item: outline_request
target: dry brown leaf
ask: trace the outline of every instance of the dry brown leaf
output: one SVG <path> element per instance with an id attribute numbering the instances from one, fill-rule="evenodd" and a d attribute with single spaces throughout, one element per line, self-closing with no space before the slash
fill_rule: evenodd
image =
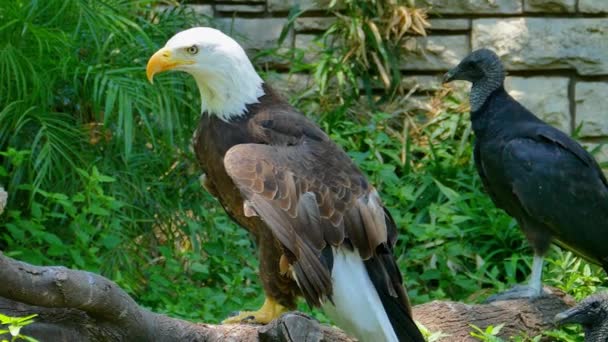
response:
<path id="1" fill-rule="evenodd" d="M 415 10 L 412 16 L 413 22 L 412 26 L 412 30 L 419 34 L 423 36 L 426 36 L 426 27 L 430 27 L 430 23 L 426 20 L 426 12 L 425 12 L 421 10 Z"/>
<path id="2" fill-rule="evenodd" d="M 356 47 L 352 47 L 344 56 L 342 60 L 342 63 L 346 63 L 355 52 L 357 48 Z M 366 63 L 366 67 L 368 66 Z"/>
<path id="3" fill-rule="evenodd" d="M 386 88 L 390 88 L 390 78 L 380 60 L 375 52 L 372 52 L 371 54 L 380 74 L 382 80 Z"/>
<path id="4" fill-rule="evenodd" d="M 367 21 L 367 24 L 374 36 L 374 37 L 376 40 L 377 45 L 380 45 L 383 40 L 382 39 L 378 28 L 374 22 L 372 21 Z"/>
<path id="5" fill-rule="evenodd" d="M 411 28 L 412 24 L 412 19 L 410 14 L 405 7 L 401 7 L 399 8 L 403 24 L 401 25 L 401 29 L 397 38 L 399 41 L 407 31 Z"/>
<path id="6" fill-rule="evenodd" d="M 388 22 L 387 27 L 386 25 L 385 39 L 390 39 L 391 33 L 396 31 L 397 26 L 398 26 L 401 21 L 401 20 L 400 16 L 396 13 L 394 12 Z"/>
<path id="7" fill-rule="evenodd" d="M 369 61 L 367 60 L 366 47 L 366 39 L 365 34 L 363 30 L 359 25 L 355 28 L 357 29 L 357 33 L 359 40 L 359 42 L 357 50 L 357 55 L 363 59 L 364 63 L 364 64 L 367 68 L 369 65 Z"/>
<path id="8" fill-rule="evenodd" d="M 417 17 L 413 17 L 413 19 L 412 30 L 418 34 L 424 36 L 426 36 L 426 32 Z"/>

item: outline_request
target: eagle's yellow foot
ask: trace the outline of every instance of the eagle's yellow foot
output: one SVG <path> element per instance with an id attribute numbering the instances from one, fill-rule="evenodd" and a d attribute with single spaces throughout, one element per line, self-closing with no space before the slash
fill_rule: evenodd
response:
<path id="1" fill-rule="evenodd" d="M 259 310 L 255 311 L 241 311 L 235 316 L 230 317 L 224 320 L 221 324 L 249 323 L 253 323 L 266 324 L 270 322 L 274 319 L 280 316 L 284 313 L 289 311 L 288 309 L 277 302 L 271 298 L 267 297 L 263 305 Z"/>

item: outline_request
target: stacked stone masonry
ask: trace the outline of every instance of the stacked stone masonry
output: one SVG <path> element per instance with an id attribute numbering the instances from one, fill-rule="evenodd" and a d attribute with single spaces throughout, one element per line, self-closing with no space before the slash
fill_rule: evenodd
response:
<path id="1" fill-rule="evenodd" d="M 509 75 L 505 85 L 511 94 L 536 114 L 560 129 L 571 134 L 576 133 L 583 143 L 596 151 L 596 157 L 603 162 L 608 162 L 608 137 L 608 0 L 417 0 L 419 6 L 430 5 L 431 29 L 428 37 L 415 37 L 406 42 L 408 53 L 401 66 L 404 74 L 403 84 L 417 87 L 419 95 L 424 95 L 440 87 L 440 75 L 453 66 L 473 49 L 484 47 L 491 48 L 501 56 Z M 333 22 L 334 18 L 326 11 L 329 0 L 198 0 L 192 5 L 198 13 L 211 17 L 219 28 L 233 35 L 248 49 L 253 50 L 275 47 L 291 8 L 296 5 L 307 11 L 296 20 L 286 39 L 286 44 L 311 51 L 305 58 L 314 58 L 315 38 Z M 278 76 L 272 78 L 284 85 L 301 89 L 311 85 L 305 75 Z"/>

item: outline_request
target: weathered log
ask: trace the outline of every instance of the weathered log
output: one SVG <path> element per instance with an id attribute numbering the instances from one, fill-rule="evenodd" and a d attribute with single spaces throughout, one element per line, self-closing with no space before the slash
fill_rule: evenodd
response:
<path id="1" fill-rule="evenodd" d="M 284 342 L 297 341 L 324 341 L 347 342 L 353 341 L 338 329 L 322 326 L 313 319 L 301 314 L 287 314 L 266 326 L 244 324 L 232 325 L 213 325 L 189 322 L 154 313 L 140 306 L 113 282 L 101 276 L 88 272 L 71 270 L 64 267 L 44 267 L 29 265 L 6 256 L 0 252 L 0 312 L 10 316 L 25 316 L 35 313 L 39 315 L 35 323 L 23 329 L 21 333 L 46 341 L 248 341 Z"/>
<path id="2" fill-rule="evenodd" d="M 89 272 L 72 270 L 62 267 L 45 267 L 33 266 L 10 258 L 0 253 L 0 312 L 12 316 L 24 316 L 37 312 L 36 322 L 24 329 L 24 333 L 44 341 L 221 341 L 271 342 L 320 341 L 350 342 L 354 341 L 338 329 L 323 325 L 303 314 L 289 313 L 265 326 L 244 324 L 230 325 L 214 325 L 190 322 L 154 313 L 141 307 L 113 282 L 101 276 Z M 573 305 L 574 301 L 562 292 L 552 288 L 544 288 L 548 295 L 531 301 L 525 300 L 499 301 L 487 304 L 471 305 L 456 302 L 436 301 L 414 307 L 415 319 L 432 332 L 440 331 L 448 336 L 443 341 L 474 341 L 470 336 L 471 324 L 484 328 L 489 325 L 505 324 L 500 336 L 507 337 L 526 332 L 530 337 L 553 327 L 552 321 L 555 314 Z"/>
<path id="3" fill-rule="evenodd" d="M 25 316 L 34 313 L 38 314 L 35 323 L 23 329 L 22 333 L 36 338 L 42 341 L 191 341 L 209 341 L 278 342 L 315 341 L 340 342 L 354 342 L 341 331 L 327 326 L 323 326 L 313 319 L 298 313 L 288 313 L 267 325 L 238 324 L 222 325 L 213 325 L 201 323 L 193 323 L 161 315 L 155 315 L 151 321 L 151 335 L 145 337 L 135 336 L 126 331 L 123 324 L 96 320 L 83 311 L 75 309 L 38 307 L 0 298 L 0 312 L 12 316 Z M 8 335 L 0 335 L 6 339 Z"/>
<path id="4" fill-rule="evenodd" d="M 509 337 L 525 334 L 529 336 L 535 336 L 544 331 L 555 328 L 554 319 L 556 314 L 574 305 L 574 299 L 560 290 L 552 287 L 545 287 L 543 296 L 538 298 L 497 301 L 484 304 L 470 305 L 458 302 L 444 301 L 436 301 L 416 306 L 413 311 L 414 317 L 428 329 L 433 332 L 441 332 L 448 335 L 439 341 L 479 341 L 470 336 L 471 324 L 483 329 L 489 326 L 504 325 L 500 332 L 499 336 L 509 341 Z"/>

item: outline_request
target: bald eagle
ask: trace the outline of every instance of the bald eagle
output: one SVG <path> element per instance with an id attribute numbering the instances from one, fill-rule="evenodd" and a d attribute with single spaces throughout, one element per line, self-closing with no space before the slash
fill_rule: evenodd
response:
<path id="1" fill-rule="evenodd" d="M 151 83 L 155 74 L 168 70 L 177 70 L 189 73 L 197 83 L 202 102 L 202 115 L 193 139 L 195 154 L 205 175 L 204 185 L 219 201 L 230 216 L 254 236 L 259 252 L 261 278 L 266 298 L 262 307 L 256 312 L 244 312 L 223 322 L 228 323 L 247 321 L 265 323 L 296 307 L 296 298 L 302 295 L 310 306 L 321 307 L 342 328 L 363 341 L 424 341 L 412 318 L 409 301 L 393 253 L 397 235 L 395 223 L 383 205 L 377 192 L 343 150 L 337 145 L 315 124 L 282 99 L 259 77 L 240 44 L 216 29 L 199 27 L 177 33 L 148 62 L 147 75 Z"/>

